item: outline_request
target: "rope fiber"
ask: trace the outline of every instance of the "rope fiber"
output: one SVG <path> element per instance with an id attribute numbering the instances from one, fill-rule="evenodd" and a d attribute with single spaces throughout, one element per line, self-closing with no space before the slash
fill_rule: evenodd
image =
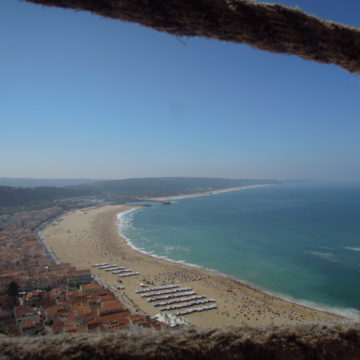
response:
<path id="1" fill-rule="evenodd" d="M 179 36 L 197 36 L 222 40 L 231 42 L 248 44 L 256 48 L 276 53 L 296 55 L 304 59 L 324 63 L 337 65 L 351 72 L 360 73 L 360 29 L 320 19 L 305 13 L 296 8 L 291 8 L 278 4 L 259 3 L 248 0 L 26 0 L 26 1 L 44 5 L 90 11 L 99 15 L 124 21 L 135 22 L 162 31 Z"/>
<path id="2" fill-rule="evenodd" d="M 191 327 L 178 330 L 168 330 L 158 331 L 136 327 L 128 331 L 123 331 L 112 334 L 99 333 L 58 335 L 33 337 L 27 336 L 10 338 L 0 334 L 0 360 L 159 360 L 173 360 L 177 359 L 196 360 L 263 360 L 269 359 L 276 360 L 330 360 L 338 359 L 349 360 L 360 360 L 360 329 L 359 324 L 335 324 L 311 324 L 292 326 L 253 328 L 245 326 L 204 329 Z"/>

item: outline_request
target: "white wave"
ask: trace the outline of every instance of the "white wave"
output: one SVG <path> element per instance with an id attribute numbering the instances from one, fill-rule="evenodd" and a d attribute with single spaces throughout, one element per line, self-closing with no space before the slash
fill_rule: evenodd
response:
<path id="1" fill-rule="evenodd" d="M 311 251 L 305 253 L 316 256 L 326 260 L 330 262 L 336 263 L 340 263 L 341 261 L 337 256 L 331 253 L 325 252 Z"/>
<path id="2" fill-rule="evenodd" d="M 140 208 L 135 208 L 122 212 L 117 215 L 117 227 L 123 229 L 127 229 L 128 227 L 132 227 L 132 221 L 134 216 L 134 212 L 136 211 L 140 211 L 142 209 Z"/>
<path id="3" fill-rule="evenodd" d="M 151 251 L 147 251 L 140 247 L 137 247 L 123 232 L 124 227 L 131 226 L 133 225 L 131 223 L 133 216 L 128 214 L 142 208 L 136 208 L 126 211 L 122 212 L 117 215 L 117 226 L 119 233 L 125 240 L 128 246 L 134 250 L 140 253 L 157 258 L 165 260 L 170 262 L 182 264 L 194 267 L 199 268 L 218 273 L 220 273 L 216 270 L 206 268 L 199 265 L 186 262 L 183 260 L 177 260 L 171 259 L 165 256 L 156 255 Z M 220 274 L 225 276 L 225 274 Z"/>
<path id="4" fill-rule="evenodd" d="M 360 248 L 356 247 L 345 247 L 345 249 L 353 251 L 356 251 L 360 252 Z"/>
<path id="5" fill-rule="evenodd" d="M 175 251 L 179 252 L 180 251 L 184 252 L 188 252 L 191 251 L 187 248 L 177 245 L 173 246 L 169 245 L 163 245 L 162 247 L 165 252 L 170 253 Z"/>
<path id="6" fill-rule="evenodd" d="M 128 245 L 133 249 L 142 252 L 142 249 L 136 247 L 131 241 L 124 233 L 124 229 L 128 229 L 133 227 L 132 222 L 135 210 L 136 211 L 138 211 L 142 208 L 134 208 L 129 210 L 122 212 L 117 215 L 117 220 L 116 225 L 118 229 L 119 233 L 125 240 Z"/>

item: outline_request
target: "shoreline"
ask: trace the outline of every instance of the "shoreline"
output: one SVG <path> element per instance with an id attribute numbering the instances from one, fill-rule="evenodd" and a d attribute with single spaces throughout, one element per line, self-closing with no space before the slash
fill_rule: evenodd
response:
<path id="1" fill-rule="evenodd" d="M 232 281 L 238 282 L 240 285 L 265 294 L 283 301 L 310 309 L 338 316 L 348 320 L 352 320 L 346 312 L 356 312 L 356 316 L 360 317 L 360 310 L 349 308 L 340 308 L 329 306 L 325 304 L 318 304 L 309 300 L 298 300 L 288 295 L 279 293 L 275 293 L 269 290 L 247 281 L 228 274 L 223 273 L 217 270 L 209 268 L 196 264 L 189 263 L 182 261 L 175 260 L 148 252 L 139 248 L 126 236 L 122 233 L 120 221 L 122 217 L 129 213 L 137 210 L 142 207 L 135 207 L 132 209 L 120 212 L 116 217 L 116 222 L 115 224 L 119 232 L 119 234 L 130 248 L 135 251 L 144 256 L 148 256 L 157 260 L 157 259 L 169 262 L 175 264 L 180 264 L 189 267 L 209 272 L 215 275 L 219 275 Z M 196 196 L 202 196 L 201 194 Z"/>
<path id="2" fill-rule="evenodd" d="M 343 316 L 321 309 L 317 309 L 270 293 L 244 281 L 195 265 L 189 265 L 154 256 L 132 248 L 125 236 L 121 236 L 119 232 L 119 218 L 127 211 L 134 211 L 137 206 L 119 206 L 110 205 L 77 210 L 63 216 L 43 230 L 44 239 L 62 261 L 71 263 L 79 268 L 91 268 L 92 272 L 110 286 L 118 285 L 116 275 L 91 267 L 92 264 L 101 262 L 114 263 L 131 268 L 135 271 L 140 272 L 140 276 L 123 278 L 124 294 L 140 309 L 151 316 L 158 313 L 160 309 L 154 307 L 136 294 L 135 290 L 140 288 L 139 282 L 160 285 L 175 283 L 182 287 L 191 287 L 196 293 L 215 300 L 218 308 L 205 313 L 195 313 L 185 317 L 195 325 L 204 326 L 229 325 L 239 325 L 243 323 L 253 326 L 275 325 L 311 322 L 346 320 Z"/>

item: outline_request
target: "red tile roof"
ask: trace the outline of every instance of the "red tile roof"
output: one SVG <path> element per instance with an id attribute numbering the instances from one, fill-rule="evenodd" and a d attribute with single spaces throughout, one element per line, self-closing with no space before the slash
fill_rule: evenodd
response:
<path id="1" fill-rule="evenodd" d="M 16 317 L 22 316 L 28 313 L 35 314 L 37 313 L 29 306 L 27 305 L 20 305 L 15 308 Z"/>
<path id="2" fill-rule="evenodd" d="M 81 290 L 100 289 L 101 289 L 101 286 L 99 284 L 95 283 L 90 283 L 92 284 L 83 284 L 80 286 Z"/>
<path id="3" fill-rule="evenodd" d="M 20 326 L 23 330 L 25 329 L 29 329 L 35 327 L 35 322 L 34 320 L 31 320 L 24 322 L 20 324 Z"/>

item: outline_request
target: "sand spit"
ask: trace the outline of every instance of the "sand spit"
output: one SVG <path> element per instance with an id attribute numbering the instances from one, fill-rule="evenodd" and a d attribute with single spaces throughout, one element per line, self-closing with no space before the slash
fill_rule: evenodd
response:
<path id="1" fill-rule="evenodd" d="M 159 313 L 159 309 L 135 292 L 139 287 L 140 282 L 158 286 L 170 284 L 176 284 L 184 288 L 189 287 L 198 295 L 203 295 L 207 298 L 216 300 L 217 309 L 191 314 L 185 317 L 195 325 L 204 326 L 248 324 L 252 326 L 273 324 L 296 323 L 338 320 L 343 319 L 336 315 L 309 308 L 286 301 L 252 288 L 242 283 L 213 272 L 156 258 L 141 253 L 129 247 L 124 239 L 119 235 L 117 227 L 117 215 L 121 212 L 130 210 L 135 207 L 110 205 L 73 211 L 61 217 L 47 227 L 42 232 L 46 242 L 53 250 L 62 262 L 69 262 L 80 269 L 91 268 L 93 273 L 111 286 L 118 286 L 121 278 L 125 290 L 119 290 L 135 308 L 152 316 Z M 116 274 L 90 266 L 96 263 L 103 263 L 116 264 L 140 273 L 140 275 L 120 278 Z"/>
<path id="2" fill-rule="evenodd" d="M 220 189 L 202 192 L 193 193 L 189 194 L 182 194 L 178 195 L 168 196 L 149 198 L 149 200 L 162 201 L 173 200 L 187 198 L 199 197 L 201 196 L 214 195 L 220 193 L 230 192 L 239 190 L 243 190 L 270 186 L 273 184 L 258 184 L 254 185 L 247 185 L 236 187 Z"/>

